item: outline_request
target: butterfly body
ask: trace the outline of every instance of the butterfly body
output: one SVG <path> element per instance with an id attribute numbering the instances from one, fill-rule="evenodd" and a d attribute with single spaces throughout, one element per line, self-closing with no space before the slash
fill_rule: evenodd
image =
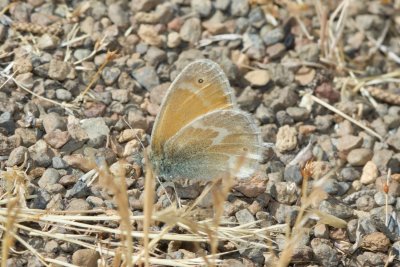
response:
<path id="1" fill-rule="evenodd" d="M 199 60 L 187 66 L 171 85 L 161 106 L 160 113 L 156 119 L 152 133 L 150 159 L 155 173 L 167 180 L 178 179 L 191 179 L 208 180 L 221 176 L 229 174 L 242 178 L 250 176 L 254 171 L 261 156 L 261 138 L 258 129 L 250 115 L 240 110 L 236 106 L 234 94 L 224 73 L 216 63 L 208 60 Z M 236 173 L 231 172 L 236 169 Z"/>

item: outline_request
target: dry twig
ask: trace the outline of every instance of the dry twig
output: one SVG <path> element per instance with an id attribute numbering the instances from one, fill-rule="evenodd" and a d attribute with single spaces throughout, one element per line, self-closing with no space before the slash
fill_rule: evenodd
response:
<path id="1" fill-rule="evenodd" d="M 358 121 L 352 118 L 343 112 L 339 110 L 331 105 L 320 99 L 310 94 L 307 95 L 312 99 L 312 100 L 328 109 L 353 123 L 354 124 L 361 128 L 371 135 L 376 137 L 380 140 L 384 140 L 382 139 L 384 138 L 370 128 L 368 127 L 367 127 Z"/>

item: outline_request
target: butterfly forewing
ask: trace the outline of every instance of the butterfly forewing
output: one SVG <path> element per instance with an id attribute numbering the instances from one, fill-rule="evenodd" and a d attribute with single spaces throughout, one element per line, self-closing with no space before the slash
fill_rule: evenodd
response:
<path id="1" fill-rule="evenodd" d="M 233 92 L 225 75 L 219 66 L 214 62 L 207 60 L 199 60 L 187 66 L 175 80 L 168 91 L 161 107 L 160 113 L 155 122 L 152 134 L 151 147 L 154 154 L 162 154 L 165 142 L 176 134 L 182 128 L 200 116 L 215 110 L 229 109 L 234 106 L 234 97 Z"/>
<path id="2" fill-rule="evenodd" d="M 162 166 L 160 174 L 167 178 L 179 178 L 210 179 L 228 174 L 241 178 L 247 177 L 253 173 L 261 157 L 261 137 L 257 127 L 253 121 L 249 114 L 235 109 L 229 110 L 220 110 L 209 113 L 202 116 L 183 128 L 167 141 L 164 147 L 164 153 L 165 157 L 161 159 Z"/>

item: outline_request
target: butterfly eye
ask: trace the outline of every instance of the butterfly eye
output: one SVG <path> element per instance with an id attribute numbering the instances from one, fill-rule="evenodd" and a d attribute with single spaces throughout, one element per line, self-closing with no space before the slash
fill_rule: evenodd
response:
<path id="1" fill-rule="evenodd" d="M 198 84 L 199 82 L 200 84 L 204 82 L 205 81 L 201 78 L 199 78 L 198 80 Z"/>

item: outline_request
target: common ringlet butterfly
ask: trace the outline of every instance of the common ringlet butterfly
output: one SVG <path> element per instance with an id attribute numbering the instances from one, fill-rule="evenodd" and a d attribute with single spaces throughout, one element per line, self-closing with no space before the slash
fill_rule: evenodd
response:
<path id="1" fill-rule="evenodd" d="M 197 60 L 186 67 L 176 78 L 169 88 L 161 105 L 160 111 L 155 121 L 151 137 L 151 150 L 149 156 L 153 169 L 157 175 L 167 180 L 180 179 L 191 179 L 208 180 L 221 177 L 225 175 L 231 175 L 238 178 L 245 178 L 250 176 L 256 168 L 261 157 L 262 149 L 261 135 L 257 126 L 251 116 L 237 107 L 234 93 L 230 86 L 229 82 L 221 68 L 215 63 L 209 60 Z"/>

